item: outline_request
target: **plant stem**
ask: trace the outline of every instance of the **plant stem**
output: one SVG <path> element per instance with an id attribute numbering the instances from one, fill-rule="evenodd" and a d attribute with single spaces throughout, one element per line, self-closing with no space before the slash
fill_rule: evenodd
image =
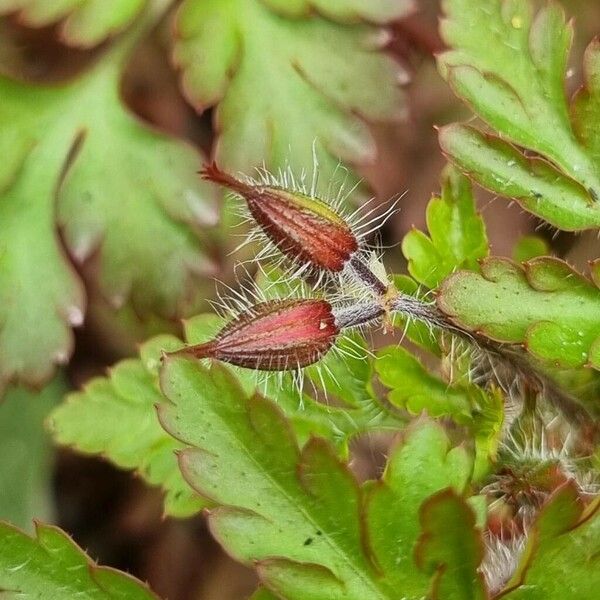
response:
<path id="1" fill-rule="evenodd" d="M 401 293 L 389 296 L 389 290 L 362 260 L 355 257 L 350 260 L 349 265 L 356 277 L 378 298 L 378 302 L 374 301 L 339 309 L 336 315 L 336 322 L 340 328 L 349 327 L 368 323 L 378 319 L 387 312 L 395 312 L 458 337 L 480 351 L 481 370 L 490 375 L 503 390 L 509 391 L 515 383 L 545 398 L 562 413 L 569 422 L 576 426 L 587 429 L 594 438 L 599 432 L 599 428 L 589 413 L 576 399 L 563 389 L 548 375 L 539 370 L 523 352 L 520 348 L 500 343 L 468 330 L 452 321 L 435 306 L 412 296 Z"/>

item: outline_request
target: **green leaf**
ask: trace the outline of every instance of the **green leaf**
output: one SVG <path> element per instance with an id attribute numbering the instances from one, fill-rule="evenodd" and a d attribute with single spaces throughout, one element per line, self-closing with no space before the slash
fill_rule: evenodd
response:
<path id="1" fill-rule="evenodd" d="M 480 533 L 475 530 L 475 516 L 468 504 L 451 490 L 445 490 L 427 500 L 422 507 L 420 516 L 423 530 L 416 550 L 417 562 L 422 570 L 434 577 L 430 597 L 451 600 L 484 600 L 488 597 L 481 576 L 477 571 L 483 557 L 483 542 Z"/>
<path id="2" fill-rule="evenodd" d="M 358 0 L 264 0 L 265 4 L 273 9 L 277 13 L 292 17 L 299 17 L 306 16 L 313 9 L 330 19 L 342 22 L 354 22 L 358 20 L 365 20 L 380 23 L 384 23 L 401 18 L 414 9 L 416 3 L 412 0 L 372 0 L 368 3 Z"/>
<path id="3" fill-rule="evenodd" d="M 157 385 L 160 352 L 164 350 L 175 350 L 183 344 L 173 336 L 160 336 L 147 343 L 141 348 L 142 360 L 129 359 L 119 363 L 112 369 L 108 378 L 97 377 L 88 382 L 82 391 L 70 394 L 64 403 L 53 411 L 49 424 L 56 442 L 90 454 L 100 454 L 121 468 L 137 470 L 143 479 L 150 484 L 162 486 L 166 491 L 165 512 L 173 516 L 184 517 L 197 512 L 205 505 L 184 481 L 178 468 L 175 452 L 184 447 L 164 432 L 158 421 L 155 408 L 163 399 Z"/>
<path id="4" fill-rule="evenodd" d="M 67 600 L 80 597 L 99 599 L 146 600 L 157 600 L 156 596 L 142 583 L 126 574 L 107 567 L 98 566 L 62 531 L 54 527 L 37 523 L 35 537 L 31 538 L 12 526 L 0 522 L 0 588 L 2 597 L 6 600 L 48 598 L 55 600 Z"/>
<path id="5" fill-rule="evenodd" d="M 377 563 L 383 571 L 388 573 L 405 598 L 415 599 L 424 597 L 430 585 L 431 577 L 417 569 L 414 560 L 416 546 L 420 533 L 419 515 L 420 507 L 426 499 L 444 489 L 451 488 L 460 494 L 464 491 L 469 481 L 472 469 L 472 460 L 463 447 L 452 448 L 445 432 L 439 425 L 425 421 L 414 425 L 403 444 L 398 446 L 392 451 L 382 479 L 368 487 L 366 493 L 366 528 L 370 537 L 372 550 Z"/>
<path id="6" fill-rule="evenodd" d="M 185 517 L 197 512 L 205 505 L 184 481 L 177 466 L 175 453 L 183 446 L 165 433 L 156 419 L 156 408 L 164 399 L 158 387 L 158 372 L 161 354 L 179 349 L 184 344 L 174 336 L 160 335 L 141 345 L 140 359 L 126 359 L 112 368 L 108 377 L 98 377 L 88 382 L 82 391 L 70 394 L 64 403 L 54 410 L 49 421 L 55 441 L 85 453 L 100 455 L 120 468 L 135 469 L 148 484 L 161 486 L 165 491 L 165 513 L 172 516 Z M 257 372 L 228 366 L 224 367 L 233 375 L 246 394 L 251 395 L 258 391 L 275 400 L 290 420 L 296 435 L 302 443 L 315 435 L 330 439 L 342 457 L 347 455 L 349 439 L 367 431 L 397 430 L 404 425 L 404 420 L 384 407 L 365 391 L 370 382 L 372 365 L 352 359 L 346 364 L 331 365 L 336 376 L 344 383 L 338 391 L 342 394 L 360 392 L 361 386 L 365 395 L 347 409 L 334 407 L 300 394 L 290 377 L 259 378 Z M 191 344 L 203 343 L 213 336 L 223 324 L 223 319 L 215 315 L 200 315 L 185 321 L 186 340 Z"/>
<path id="7" fill-rule="evenodd" d="M 339 351 L 328 356 L 324 359 L 320 375 L 315 368 L 306 370 L 315 389 L 336 397 L 346 404 L 346 408 L 338 408 L 318 401 L 305 394 L 300 394 L 291 376 L 287 375 L 279 377 L 228 365 L 224 367 L 233 373 L 248 395 L 259 393 L 274 400 L 290 421 L 302 444 L 311 436 L 317 435 L 330 440 L 345 454 L 348 442 L 352 437 L 369 431 L 386 430 L 396 431 L 404 425 L 404 420 L 378 402 L 370 388 L 373 371 L 373 359 L 367 353 L 365 340 L 357 335 L 351 335 L 341 341 Z M 212 338 L 223 325 L 223 319 L 215 315 L 200 315 L 185 321 L 186 341 L 191 344 L 202 343 Z"/>
<path id="8" fill-rule="evenodd" d="M 565 598 L 576 600 L 583 600 L 596 597 L 600 580 L 600 520 L 598 512 L 600 504 L 597 499 L 585 508 L 574 484 L 567 484 L 556 492 L 547 505 L 543 508 L 530 532 L 530 537 L 515 578 L 507 586 L 507 592 L 501 596 L 507 600 L 561 600 Z"/>
<path id="9" fill-rule="evenodd" d="M 84 303 L 82 284 L 64 254 L 56 232 L 55 214 L 71 257 L 97 282 L 100 293 L 118 307 L 129 300 L 140 315 L 155 313 L 172 318 L 185 311 L 196 282 L 210 266 L 196 233 L 201 224 L 212 223 L 214 215 L 207 202 L 206 188 L 195 174 L 202 157 L 183 143 L 149 129 L 126 111 L 119 98 L 120 73 L 129 50 L 150 21 L 151 13 L 88 72 L 71 83 L 50 87 L 34 86 L 0 78 L 0 150 L 7 159 L 0 168 L 0 381 L 15 380 L 38 384 L 49 378 L 56 363 L 65 363 L 73 349 L 71 327 L 83 323 Z M 37 322 L 35 330 L 26 325 Z"/>
<path id="10" fill-rule="evenodd" d="M 520 263 L 542 256 L 550 254 L 550 247 L 546 240 L 536 235 L 526 235 L 519 239 L 513 248 L 512 257 L 515 262 Z"/>
<path id="11" fill-rule="evenodd" d="M 377 373 L 382 383 L 392 390 L 388 394 L 389 401 L 396 406 L 405 408 L 415 415 L 425 410 L 431 417 L 450 416 L 459 423 L 468 424 L 472 422 L 471 411 L 471 403 L 467 392 L 463 389 L 452 386 L 429 373 L 416 358 L 404 348 L 397 346 L 390 346 L 378 351 L 375 367 Z"/>
<path id="12" fill-rule="evenodd" d="M 301 453 L 282 414 L 268 401 L 259 397 L 248 399 L 227 370 L 217 365 L 208 370 L 184 359 L 168 359 L 162 371 L 162 389 L 172 404 L 160 408 L 161 422 L 171 434 L 193 446 L 181 455 L 181 467 L 186 477 L 202 495 L 221 506 L 208 516 L 212 532 L 234 558 L 246 562 L 281 556 L 294 562 L 311 563 L 318 557 L 323 579 L 330 588 L 332 578 L 347 582 L 349 598 L 387 598 L 362 548 L 360 539 L 358 486 L 321 439 L 313 439 Z M 263 580 L 270 586 L 268 564 L 263 564 Z M 340 533 L 331 536 L 332 529 Z"/>
<path id="13" fill-rule="evenodd" d="M 168 358 L 161 372 L 161 388 L 171 403 L 161 405 L 159 413 L 163 426 L 173 435 L 191 446 L 180 455 L 182 472 L 197 491 L 219 506 L 209 513 L 209 522 L 212 533 L 231 555 L 244 562 L 257 564 L 262 580 L 277 595 L 290 600 L 326 598 L 362 599 L 398 598 L 397 565 L 390 571 L 377 568 L 364 548 L 377 548 L 378 544 L 365 541 L 362 525 L 362 494 L 353 477 L 324 440 L 313 438 L 300 450 L 289 425 L 274 404 L 260 397 L 248 398 L 226 369 L 217 365 L 206 369 L 186 359 Z M 443 488 L 456 482 L 462 486 L 470 474 L 470 462 L 464 450 L 458 448 L 450 457 L 446 438 L 432 452 L 430 443 L 421 445 L 424 452 L 449 461 L 447 477 L 441 476 Z M 408 511 L 386 502 L 380 506 L 374 520 L 383 519 L 385 527 L 373 526 L 374 536 L 396 530 L 398 510 L 403 523 Z M 408 488 L 413 495 L 426 494 L 426 482 L 432 478 L 422 459 L 418 471 L 412 466 Z M 426 592 L 421 588 L 418 598 Z"/>
<path id="14" fill-rule="evenodd" d="M 439 56 L 439 69 L 456 94 L 505 140 L 537 153 L 553 167 L 538 159 L 528 160 L 517 150 L 495 137 L 485 138 L 480 132 L 458 125 L 442 131 L 442 146 L 452 161 L 492 191 L 515 198 L 527 209 L 558 227 L 572 230 L 596 227 L 600 224 L 600 181 L 596 151 L 591 138 L 597 139 L 597 119 L 587 121 L 585 127 L 577 123 L 578 115 L 587 115 L 587 109 L 575 110 L 575 128 L 571 123 L 564 88 L 565 71 L 572 39 L 572 27 L 557 3 L 548 3 L 534 16 L 534 4 L 526 0 L 445 0 L 443 5 L 446 16 L 441 23 L 442 36 L 451 49 Z M 594 82 L 596 44 L 587 52 L 588 83 Z M 594 97 L 594 85 L 588 85 L 588 92 Z M 586 107 L 595 103 L 583 100 Z"/>
<path id="15" fill-rule="evenodd" d="M 555 226 L 568 231 L 592 228 L 600 226 L 600 211 L 596 203 L 591 202 L 585 190 L 573 180 L 563 175 L 554 167 L 544 160 L 537 158 L 527 158 L 511 145 L 497 137 L 485 134 L 472 127 L 459 124 L 453 124 L 441 128 L 439 132 L 440 145 L 447 157 L 482 186 L 495 193 L 517 200 L 524 208 Z"/>
<path id="16" fill-rule="evenodd" d="M 528 351 L 541 358 L 551 360 L 559 366 L 574 367 L 586 365 L 600 369 L 600 288 L 559 260 L 548 257 L 540 257 L 519 266 L 507 259 L 491 258 L 483 263 L 481 274 L 463 271 L 450 276 L 441 286 L 438 297 L 438 306 L 448 315 L 464 326 L 499 341 L 525 344 Z"/>
<path id="17" fill-rule="evenodd" d="M 391 404 L 405 408 L 414 415 L 426 411 L 430 417 L 450 417 L 458 424 L 466 425 L 472 433 L 475 449 L 473 480 L 478 481 L 488 473 L 490 468 L 495 461 L 504 418 L 504 399 L 500 391 L 495 389 L 484 390 L 468 380 L 449 383 L 427 371 L 418 360 L 404 348 L 392 346 L 379 350 L 376 371 L 382 384 L 390 388 L 387 397 Z"/>
<path id="18" fill-rule="evenodd" d="M 37 27 L 42 27 L 64 20 L 61 26 L 61 39 L 73 46 L 92 47 L 127 26 L 141 11 L 148 0 L 54 0 L 50 2 L 43 0 L 0 0 L 0 14 L 4 14 L 19 11 L 19 19 L 26 25 Z"/>
<path id="19" fill-rule="evenodd" d="M 484 222 L 476 211 L 470 182 L 451 167 L 447 167 L 442 174 L 442 197 L 435 197 L 428 203 L 426 216 L 429 237 L 420 231 L 414 229 L 405 236 L 402 245 L 403 252 L 408 261 L 408 269 L 412 276 L 420 283 L 434 289 L 449 274 L 458 268 L 478 270 L 478 260 L 488 255 L 488 244 Z"/>
<path id="20" fill-rule="evenodd" d="M 186 0 L 178 14 L 175 59 L 182 70 L 184 93 L 198 109 L 217 105 L 216 116 L 220 135 L 216 147 L 216 158 L 224 167 L 250 173 L 253 167 L 263 165 L 274 171 L 289 165 L 296 174 L 313 171 L 313 145 L 319 161 L 320 191 L 326 192 L 340 160 L 354 164 L 370 160 L 375 153 L 374 142 L 365 121 L 391 121 L 404 116 L 404 100 L 397 84 L 405 72 L 390 57 L 381 52 L 382 42 L 381 31 L 372 25 L 339 23 L 309 12 L 312 6 L 329 17 L 355 21 L 359 17 L 380 21 L 405 14 L 409 3 L 380 0 L 366 4 L 355 0 L 291 0 Z M 303 18 L 285 18 L 299 15 Z"/>
<path id="21" fill-rule="evenodd" d="M 13 387 L 8 389 L 0 405 L 0 496 L 0 518 L 22 528 L 30 528 L 33 518 L 50 519 L 52 515 L 51 483 L 52 477 L 52 449 L 43 425 L 44 419 L 66 391 L 66 384 L 62 377 L 58 377 L 41 391 L 36 393 L 22 388 Z"/>
<path id="22" fill-rule="evenodd" d="M 249 600 L 280 600 L 275 595 L 265 588 L 261 587 L 253 594 Z"/>

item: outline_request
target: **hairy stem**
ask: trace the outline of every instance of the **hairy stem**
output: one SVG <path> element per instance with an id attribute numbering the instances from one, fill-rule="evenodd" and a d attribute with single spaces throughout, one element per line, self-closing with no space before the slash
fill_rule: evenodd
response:
<path id="1" fill-rule="evenodd" d="M 564 390 L 548 375 L 540 371 L 519 348 L 497 342 L 461 327 L 452 321 L 435 306 L 405 294 L 401 294 L 391 301 L 391 309 L 406 316 L 442 330 L 463 340 L 480 350 L 483 358 L 488 364 L 482 366 L 484 371 L 491 372 L 498 385 L 505 390 L 511 389 L 515 382 L 544 397 L 562 413 L 568 421 L 577 426 L 589 428 L 592 434 L 598 429 L 593 419 L 586 409 L 572 396 Z"/>

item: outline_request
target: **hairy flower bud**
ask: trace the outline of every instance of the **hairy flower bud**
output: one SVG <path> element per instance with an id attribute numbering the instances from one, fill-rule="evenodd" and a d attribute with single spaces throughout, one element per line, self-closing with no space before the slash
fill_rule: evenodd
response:
<path id="1" fill-rule="evenodd" d="M 298 191 L 287 190 L 273 185 L 244 182 L 223 171 L 213 162 L 201 171 L 203 178 L 226 187 L 244 198 L 251 215 L 267 237 L 281 252 L 297 264 L 308 264 L 317 269 L 332 272 L 341 272 L 345 265 L 359 248 L 357 237 L 344 219 L 323 201 Z"/>
<path id="2" fill-rule="evenodd" d="M 314 299 L 291 299 L 259 303 L 241 314 L 222 329 L 212 341 L 182 349 L 174 354 L 185 354 L 200 358 L 213 358 L 242 367 L 266 371 L 282 371 L 305 367 L 319 361 L 332 347 L 339 332 L 331 306 L 327 301 Z"/>

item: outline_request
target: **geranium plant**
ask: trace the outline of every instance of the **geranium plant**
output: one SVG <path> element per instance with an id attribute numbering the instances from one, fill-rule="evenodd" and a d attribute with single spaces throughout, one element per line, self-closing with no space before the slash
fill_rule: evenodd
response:
<path id="1" fill-rule="evenodd" d="M 491 255 L 487 226 L 506 199 L 515 201 L 542 226 L 578 244 L 579 233 L 600 227 L 600 44 L 593 40 L 583 54 L 582 84 L 569 99 L 564 87 L 574 27 L 558 4 L 523 0 L 442 0 L 440 32 L 445 49 L 436 55 L 439 73 L 473 116 L 438 127 L 439 145 L 447 161 L 426 211 L 426 230 L 413 229 L 397 240 L 384 230 L 402 208 L 403 196 L 385 203 L 365 199 L 369 189 L 356 172 L 377 153 L 369 124 L 405 117 L 407 71 L 386 48 L 389 28 L 416 9 L 405 0 L 184 0 L 174 12 L 169 0 L 0 0 L 0 10 L 33 27 L 55 24 L 63 44 L 95 50 L 86 68 L 65 84 L 19 82 L 9 76 L 0 78 L 0 216 L 0 379 L 5 390 L 0 429 L 35 444 L 23 462 L 0 467 L 9 482 L 23 481 L 31 457 L 49 457 L 40 424 L 43 419 L 55 445 L 97 456 L 163 490 L 165 518 L 183 519 L 202 514 L 214 539 L 231 557 L 254 570 L 259 584 L 252 600 L 591 599 L 598 595 L 600 544 L 598 455 L 600 376 L 600 269 L 597 232 L 589 239 L 586 271 L 578 269 L 549 237 L 529 236 L 518 241 L 511 258 Z M 7 522 L 0 523 L 0 598 L 156 598 L 149 587 L 125 573 L 97 565 L 59 528 L 36 521 L 34 538 L 15 527 L 42 509 L 22 510 L 33 494 L 15 485 Z M 119 97 L 119 85 L 132 50 L 168 16 L 174 21 L 172 55 L 186 99 L 201 112 L 212 107 L 215 136 L 210 160 L 181 139 L 156 131 L 132 116 Z M 72 390 L 63 371 L 74 349 L 72 329 L 107 314 L 121 335 L 144 338 L 138 351 Z M 367 476 L 356 467 L 357 448 L 378 436 L 385 438 L 385 463 Z M 483 219 L 475 203 L 473 182 L 499 198 Z M 212 298 L 209 283 L 218 270 L 224 282 Z M 407 272 L 396 267 L 400 241 Z M 239 265 L 223 258 L 236 245 Z M 48 463 L 32 476 L 48 480 Z"/>

